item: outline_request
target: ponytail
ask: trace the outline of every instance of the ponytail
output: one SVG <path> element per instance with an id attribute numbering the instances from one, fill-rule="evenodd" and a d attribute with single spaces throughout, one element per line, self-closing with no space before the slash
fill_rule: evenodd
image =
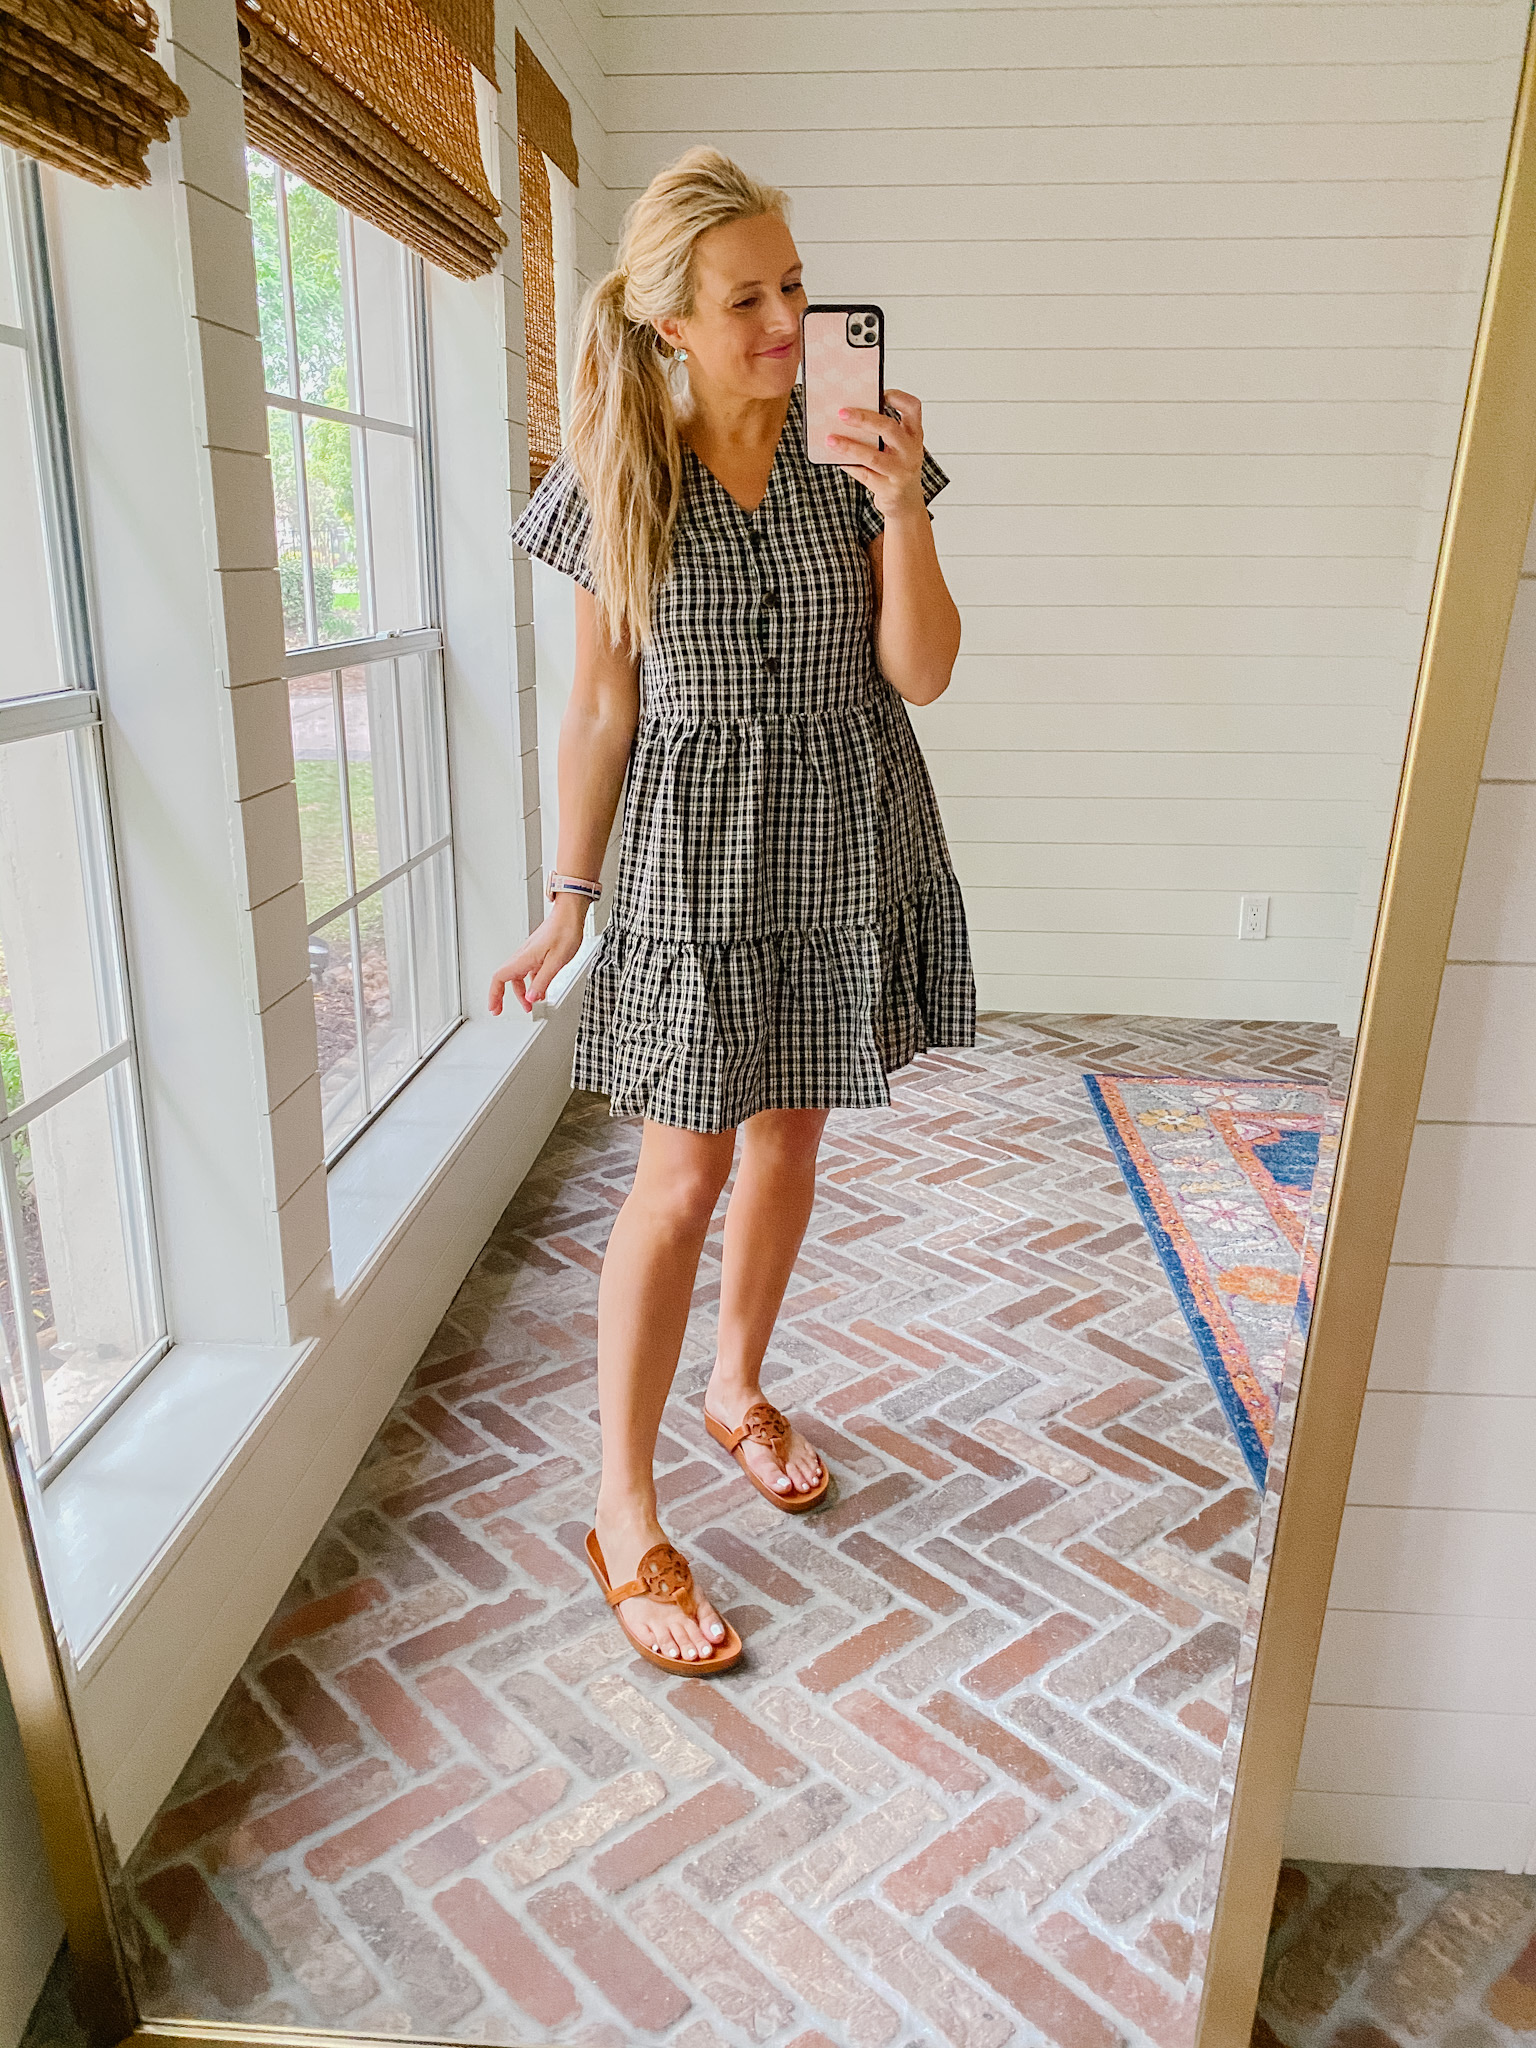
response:
<path id="1" fill-rule="evenodd" d="M 591 292 L 583 310 L 573 382 L 569 451 L 593 515 L 595 597 L 611 643 L 640 647 L 649 640 L 655 592 L 665 571 L 682 488 L 682 454 L 675 409 L 658 335 L 649 323 L 631 319 L 625 311 L 626 279 L 623 269 L 611 271 Z"/>
<path id="2" fill-rule="evenodd" d="M 592 567 L 599 611 L 611 643 L 641 648 L 651 639 L 656 595 L 667 571 L 683 483 L 682 451 L 668 357 L 654 323 L 666 317 L 686 318 L 695 308 L 694 250 L 700 237 L 715 227 L 764 215 L 787 218 L 786 194 L 753 179 L 718 151 L 702 147 L 691 150 L 654 179 L 626 215 L 617 266 L 592 289 L 583 308 L 574 373 L 568 451 L 592 513 Z"/>

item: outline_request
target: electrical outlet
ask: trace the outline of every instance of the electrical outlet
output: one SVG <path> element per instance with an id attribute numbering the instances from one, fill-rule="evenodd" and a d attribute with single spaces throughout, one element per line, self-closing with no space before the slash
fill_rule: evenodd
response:
<path id="1" fill-rule="evenodd" d="M 1239 939 L 1246 941 L 1267 939 L 1270 901 L 1269 895 L 1245 895 L 1240 900 Z"/>

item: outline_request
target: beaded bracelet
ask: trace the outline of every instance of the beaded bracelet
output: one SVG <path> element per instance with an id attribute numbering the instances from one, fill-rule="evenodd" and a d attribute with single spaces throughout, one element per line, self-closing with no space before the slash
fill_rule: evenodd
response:
<path id="1" fill-rule="evenodd" d="M 547 899 L 553 901 L 557 893 L 570 893 L 595 903 L 602 894 L 601 883 L 553 873 L 549 878 L 546 891 Z"/>

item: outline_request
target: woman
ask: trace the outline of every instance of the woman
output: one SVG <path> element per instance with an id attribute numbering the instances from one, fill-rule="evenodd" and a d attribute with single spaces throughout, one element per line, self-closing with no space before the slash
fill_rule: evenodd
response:
<path id="1" fill-rule="evenodd" d="M 617 898 L 584 995 L 573 1084 L 610 1095 L 612 1113 L 645 1119 L 637 1176 L 610 1235 L 599 1288 L 598 1374 L 604 1460 L 588 1561 L 633 1643 L 665 1668 L 712 1675 L 740 1658 L 740 1640 L 693 1584 L 658 1523 L 652 1461 L 704 1240 L 742 1130 L 741 1160 L 725 1221 L 717 1357 L 704 1402 L 704 1423 L 766 1497 L 792 1513 L 817 1504 L 829 1482 L 815 1449 L 761 1396 L 760 1369 L 812 1206 L 817 1153 L 828 1110 L 888 1104 L 887 1074 L 929 1046 L 974 1042 L 974 1000 L 963 911 L 924 766 L 899 697 L 925 705 L 946 689 L 961 636 L 925 507 L 947 479 L 924 453 L 919 401 L 892 391 L 888 414 L 851 413 L 829 447 L 842 467 L 808 463 L 797 379 L 804 290 L 784 198 L 711 149 L 694 149 L 655 179 L 627 216 L 617 269 L 593 290 L 583 315 L 567 449 L 518 522 L 515 539 L 576 582 L 576 675 L 560 736 L 558 861 L 547 919 L 491 982 L 490 1009 L 500 1014 L 505 988 L 529 1011 L 577 951 L 628 772 Z"/>

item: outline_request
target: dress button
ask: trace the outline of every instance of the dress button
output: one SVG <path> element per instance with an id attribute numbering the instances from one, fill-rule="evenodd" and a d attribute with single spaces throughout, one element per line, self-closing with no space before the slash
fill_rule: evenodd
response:
<path id="1" fill-rule="evenodd" d="M 770 678 L 777 678 L 779 664 L 776 657 L 771 655 L 765 658 L 765 670 Z"/>
<path id="2" fill-rule="evenodd" d="M 761 602 L 764 609 L 772 609 L 778 602 L 778 593 L 772 589 L 768 589 L 763 592 Z"/>

